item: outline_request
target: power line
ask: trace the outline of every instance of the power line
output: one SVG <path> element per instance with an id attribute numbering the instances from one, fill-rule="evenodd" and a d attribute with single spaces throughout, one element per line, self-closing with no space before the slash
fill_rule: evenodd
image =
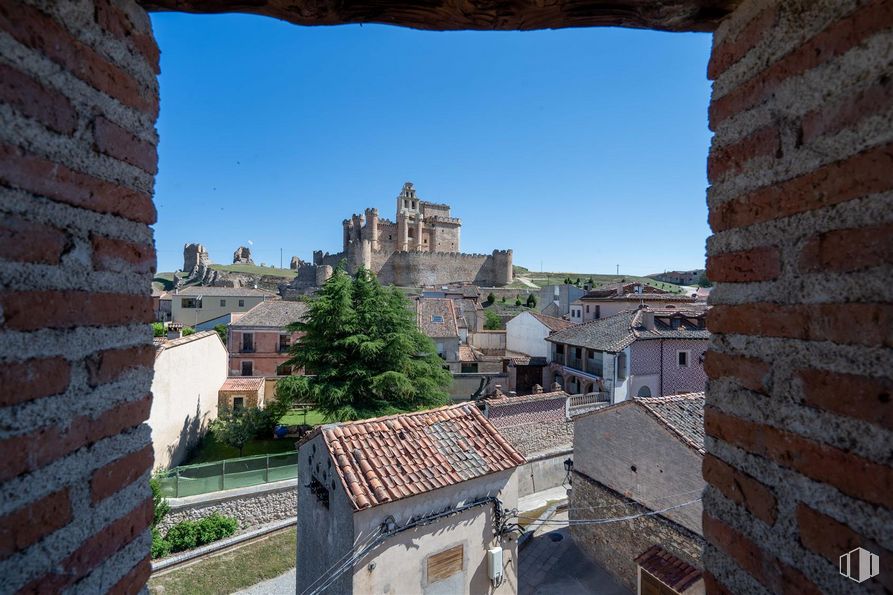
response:
<path id="1" fill-rule="evenodd" d="M 620 517 L 613 517 L 598 519 L 568 519 L 567 521 L 551 520 L 547 520 L 541 521 L 540 525 L 595 525 L 626 521 L 659 514 L 688 506 L 701 501 L 701 497 L 693 500 L 680 504 L 658 510 Z M 517 518 L 525 518 L 520 516 Z"/>

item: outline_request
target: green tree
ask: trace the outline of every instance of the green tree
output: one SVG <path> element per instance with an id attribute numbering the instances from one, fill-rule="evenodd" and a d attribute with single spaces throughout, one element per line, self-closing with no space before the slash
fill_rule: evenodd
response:
<path id="1" fill-rule="evenodd" d="M 519 296 L 516 296 L 515 305 L 517 307 L 522 305 L 522 302 Z"/>
<path id="2" fill-rule="evenodd" d="M 166 330 L 165 326 L 163 322 L 152 322 L 153 334 L 154 337 L 162 337 L 166 336 Z"/>
<path id="3" fill-rule="evenodd" d="M 484 329 L 489 330 L 499 330 L 502 325 L 502 319 L 494 312 L 489 310 L 485 312 L 485 316 Z"/>
<path id="4" fill-rule="evenodd" d="M 214 329 L 218 334 L 223 344 L 226 345 L 227 343 L 228 327 L 224 324 L 220 324 L 215 326 L 214 325 Z"/>
<path id="5" fill-rule="evenodd" d="M 528 295 L 526 302 L 526 306 L 529 308 L 535 308 L 537 304 L 537 300 L 535 295 L 531 293 L 531 294 Z"/>
<path id="6" fill-rule="evenodd" d="M 591 287 L 595 285 L 594 279 L 591 276 L 587 281 L 588 285 Z"/>
<path id="7" fill-rule="evenodd" d="M 291 357 L 287 364 L 303 368 L 309 376 L 296 376 L 291 391 L 314 404 L 329 419 L 343 421 L 440 406 L 449 403 L 447 389 L 451 380 L 432 341 L 419 330 L 406 298 L 394 287 L 384 288 L 369 271 L 361 268 L 352 279 L 340 265 L 335 273 L 315 295 L 303 320 L 287 326 L 289 331 L 304 333 L 302 339 L 290 348 Z"/>
<path id="8" fill-rule="evenodd" d="M 702 273 L 699 277 L 698 281 L 698 285 L 701 287 L 705 287 L 705 288 L 714 286 L 713 285 L 713 283 L 707 278 L 706 273 Z"/>
<path id="9" fill-rule="evenodd" d="M 194 327 L 191 327 L 187 326 L 182 328 L 182 336 L 188 336 L 193 334 L 196 332 Z"/>
<path id="10" fill-rule="evenodd" d="M 496 297 L 494 293 L 490 292 L 487 297 L 486 302 L 487 300 L 487 303 L 492 305 L 496 301 Z"/>
<path id="11" fill-rule="evenodd" d="M 232 409 L 223 405 L 219 410 L 217 419 L 212 421 L 210 427 L 217 441 L 239 450 L 239 456 L 242 457 L 244 446 L 255 438 L 259 431 L 268 426 L 268 416 L 264 411 L 254 407 L 250 408 L 241 407 Z"/>

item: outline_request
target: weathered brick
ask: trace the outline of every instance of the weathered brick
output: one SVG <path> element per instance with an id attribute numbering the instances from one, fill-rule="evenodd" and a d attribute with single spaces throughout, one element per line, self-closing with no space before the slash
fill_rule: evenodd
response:
<path id="1" fill-rule="evenodd" d="M 802 135 L 802 143 L 807 144 L 823 135 L 833 134 L 858 123 L 864 119 L 885 110 L 893 106 L 893 79 L 887 75 L 882 75 L 870 86 L 854 94 L 848 93 L 840 100 L 830 105 L 823 105 L 803 116 L 801 124 Z"/>
<path id="2" fill-rule="evenodd" d="M 113 586 L 108 593 L 111 595 L 134 595 L 141 593 L 151 574 L 151 562 L 148 556 L 142 560 Z"/>
<path id="3" fill-rule="evenodd" d="M 848 272 L 893 263 L 893 223 L 860 228 L 836 230 L 823 233 L 808 241 L 802 250 L 799 265 L 801 272 Z"/>
<path id="4" fill-rule="evenodd" d="M 153 174 L 157 173 L 157 152 L 154 144 L 144 141 L 133 134 L 102 116 L 94 118 L 93 127 L 94 144 L 97 151 L 140 168 L 148 173 Z"/>
<path id="5" fill-rule="evenodd" d="M 705 589 L 705 593 L 712 595 L 734 595 L 734 593 L 727 588 L 714 576 L 710 572 L 705 570 L 703 574 Z"/>
<path id="6" fill-rule="evenodd" d="M 706 407 L 705 412 L 705 430 L 708 435 L 798 472 L 816 481 L 825 483 L 854 498 L 893 508 L 893 471 L 890 467 L 869 461 L 853 454 L 828 445 L 817 442 L 794 433 L 726 414 L 713 407 Z"/>
<path id="7" fill-rule="evenodd" d="M 735 34 L 727 37 L 720 42 L 715 44 L 710 57 L 707 74 L 710 80 L 715 80 L 729 68 L 741 59 L 763 38 L 765 34 L 776 22 L 778 15 L 777 7 L 773 5 L 762 10 Z"/>
<path id="8" fill-rule="evenodd" d="M 68 487 L 29 503 L 5 516 L 0 519 L 0 560 L 5 559 L 17 551 L 21 551 L 36 543 L 46 536 L 67 525 L 73 519 Z"/>
<path id="9" fill-rule="evenodd" d="M 94 4 L 96 21 L 103 30 L 107 31 L 126 44 L 131 44 L 148 63 L 156 74 L 160 74 L 160 67 L 159 62 L 160 54 L 157 44 L 151 35 L 138 31 L 129 17 L 109 0 L 96 0 Z"/>
<path id="10" fill-rule="evenodd" d="M 69 100 L 63 95 L 57 91 L 49 89 L 26 74 L 8 65 L 0 63 L 0 101 L 8 104 L 27 117 L 34 119 L 51 129 L 70 136 L 75 130 L 77 125 L 77 113 Z"/>
<path id="11" fill-rule="evenodd" d="M 766 394 L 768 391 L 767 382 L 770 372 L 770 365 L 766 362 L 755 358 L 709 350 L 705 355 L 704 369 L 708 377 L 712 379 L 718 379 L 724 377 L 732 377 L 741 385 L 747 389 Z"/>
<path id="12" fill-rule="evenodd" d="M 154 364 L 155 351 L 153 345 L 143 345 L 134 347 L 107 350 L 96 353 L 87 358 L 86 362 L 88 374 L 88 384 L 92 387 L 108 383 L 118 378 L 126 372 L 141 368 L 151 368 Z"/>
<path id="13" fill-rule="evenodd" d="M 151 445 L 146 448 L 118 459 L 94 472 L 91 479 L 91 494 L 93 503 L 95 504 L 116 493 L 136 480 L 152 467 L 153 459 L 153 451 Z"/>
<path id="14" fill-rule="evenodd" d="M 835 566 L 839 568 L 839 557 L 855 548 L 862 547 L 879 556 L 879 567 L 883 569 L 893 567 L 893 554 L 872 540 L 860 535 L 848 526 L 829 516 L 816 511 L 805 504 L 801 503 L 797 505 L 796 515 L 801 543 L 804 547 L 825 558 Z M 859 588 L 867 591 L 879 583 L 893 591 L 893 574 L 883 571 L 877 578 L 862 584 Z"/>
<path id="15" fill-rule="evenodd" d="M 9 291 L 0 293 L 0 306 L 2 310 L 4 326 L 9 329 L 25 331 L 30 331 L 45 328 L 72 328 L 82 326 L 104 326 L 152 322 L 152 303 L 150 295 L 107 294 L 78 291 Z"/>
<path id="16" fill-rule="evenodd" d="M 707 275 L 710 280 L 716 282 L 752 282 L 767 281 L 777 279 L 781 272 L 780 254 L 777 248 L 773 246 L 752 249 L 709 256 L 707 262 Z"/>
<path id="17" fill-rule="evenodd" d="M 829 341 L 841 344 L 850 344 L 872 346 L 893 346 L 893 307 L 889 304 L 864 304 L 858 303 L 830 304 L 788 305 L 761 303 L 737 305 L 717 305 L 708 312 L 708 328 L 715 333 L 731 333 L 756 336 L 788 338 L 815 341 Z"/>
<path id="18" fill-rule="evenodd" d="M 712 180 L 719 180 L 728 173 L 736 173 L 742 171 L 748 161 L 757 157 L 774 155 L 779 157 L 782 150 L 779 123 L 772 122 L 771 124 L 757 130 L 742 139 L 731 144 L 712 148 L 708 157 L 708 178 Z"/>
<path id="19" fill-rule="evenodd" d="M 121 272 L 128 272 L 133 271 L 142 273 L 155 272 L 155 256 L 154 247 L 149 244 L 139 244 L 128 241 L 108 238 L 95 234 L 91 234 L 91 240 L 93 251 L 93 266 L 95 270 Z"/>
<path id="20" fill-rule="evenodd" d="M 835 58 L 844 54 L 867 38 L 893 26 L 893 14 L 886 0 L 870 0 L 865 6 L 861 7 L 845 18 L 836 21 L 768 67 L 764 71 L 725 95 L 711 102 L 709 110 L 709 122 L 712 129 L 731 116 L 748 110 L 772 96 L 779 84 L 787 79 L 804 73 Z"/>
<path id="21" fill-rule="evenodd" d="M 126 105 L 155 117 L 158 112 L 157 96 L 147 93 L 132 76 L 85 44 L 75 38 L 50 16 L 31 6 L 10 0 L 1 0 L 0 5 L 0 28 L 24 45 L 39 52 L 91 86 Z"/>
<path id="22" fill-rule="evenodd" d="M 792 179 L 760 188 L 746 194 L 712 206 L 709 216 L 711 228 L 716 232 L 745 227 L 754 224 L 786 217 L 835 205 L 893 188 L 893 143 L 872 148 L 850 157 L 821 167 Z"/>
<path id="23" fill-rule="evenodd" d="M 62 358 L 54 358 L 34 359 L 18 363 L 7 363 L 0 367 L 0 406 L 10 406 L 43 397 L 62 393 L 67 389 L 70 381 L 70 363 Z"/>
<path id="24" fill-rule="evenodd" d="M 0 182 L 74 206 L 88 209 L 96 212 L 114 214 L 137 222 L 150 224 L 156 222 L 156 211 L 150 195 L 115 183 L 99 179 L 38 156 L 28 154 L 21 148 L 0 144 Z"/>
<path id="25" fill-rule="evenodd" d="M 79 449 L 139 425 L 148 419 L 151 406 L 151 395 L 146 395 L 141 399 L 120 404 L 102 413 L 98 417 L 82 416 L 74 418 L 68 426 L 49 426 L 35 430 L 26 435 L 13 437 L 0 441 L 0 482 L 24 473 L 36 470 Z M 28 444 L 28 448 L 23 448 L 22 444 Z"/>
<path id="26" fill-rule="evenodd" d="M 51 226 L 23 219 L 14 215 L 5 215 L 0 220 L 0 258 L 8 260 L 23 262 L 54 265 L 59 263 L 68 246 L 68 239 L 66 233 Z"/>
<path id="27" fill-rule="evenodd" d="M 752 514 L 768 525 L 773 525 L 777 518 L 777 500 L 772 490 L 754 478 L 707 453 L 703 460 L 702 470 L 705 481 L 715 487 L 731 500 L 737 504 L 744 507 Z"/>
<path id="28" fill-rule="evenodd" d="M 802 402 L 808 406 L 839 415 L 855 418 L 893 430 L 893 378 L 878 378 L 810 369 L 803 369 L 797 373 L 803 384 Z"/>
<path id="29" fill-rule="evenodd" d="M 732 557 L 739 566 L 773 593 L 797 595 L 818 594 L 822 591 L 808 580 L 801 572 L 771 555 L 743 534 L 705 512 L 703 519 L 704 535 L 708 541 Z"/>

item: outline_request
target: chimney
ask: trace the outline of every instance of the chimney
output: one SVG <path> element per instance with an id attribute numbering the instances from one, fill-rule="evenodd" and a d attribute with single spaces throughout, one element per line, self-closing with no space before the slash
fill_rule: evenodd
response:
<path id="1" fill-rule="evenodd" d="M 179 323 L 169 323 L 167 330 L 167 339 L 172 340 L 180 338 L 183 336 L 182 333 L 183 325 Z"/>
<path id="2" fill-rule="evenodd" d="M 643 327 L 647 330 L 655 330 L 654 316 L 654 312 L 647 309 L 642 309 L 642 323 Z"/>
<path id="3" fill-rule="evenodd" d="M 533 387 L 533 393 L 538 394 L 543 393 L 543 388 L 540 384 L 535 384 Z"/>
<path id="4" fill-rule="evenodd" d="M 562 389 L 561 385 L 557 382 L 553 382 L 551 386 L 551 391 L 554 392 L 561 391 Z"/>

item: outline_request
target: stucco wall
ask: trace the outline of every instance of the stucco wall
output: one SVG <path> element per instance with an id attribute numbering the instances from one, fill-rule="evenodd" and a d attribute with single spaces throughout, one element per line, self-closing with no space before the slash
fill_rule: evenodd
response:
<path id="1" fill-rule="evenodd" d="M 277 376 L 277 367 L 291 357 L 287 352 L 279 352 L 279 342 L 281 333 L 279 329 L 253 329 L 230 326 L 227 340 L 229 354 L 229 374 L 233 376 L 241 376 L 241 361 L 251 361 L 253 365 L 253 376 Z M 254 352 L 242 352 L 242 342 L 245 332 L 253 335 Z M 289 345 L 298 340 L 300 333 L 290 333 Z"/>
<path id="2" fill-rule="evenodd" d="M 246 312 L 264 300 L 265 296 L 231 296 L 207 295 L 202 298 L 202 308 L 186 308 L 182 307 L 183 300 L 194 299 L 199 295 L 187 295 L 171 293 L 172 321 L 188 326 L 192 326 L 221 317 L 227 314 L 238 312 Z M 244 303 L 243 307 L 238 305 L 240 301 Z M 225 305 L 221 305 L 221 301 L 225 302 Z"/>
<path id="3" fill-rule="evenodd" d="M 637 340 L 631 347 L 631 367 L 632 373 L 630 394 L 635 397 L 638 390 L 644 383 L 650 387 L 652 396 L 670 395 L 685 392 L 699 392 L 705 390 L 707 380 L 703 365 L 703 357 L 709 345 L 709 340 L 685 340 L 670 339 L 666 340 Z M 689 351 L 688 366 L 684 367 L 678 365 L 677 351 Z"/>
<path id="4" fill-rule="evenodd" d="M 550 357 L 550 344 L 544 340 L 549 334 L 549 329 L 528 312 L 524 312 L 506 322 L 506 349 L 513 352 L 523 353 L 535 357 Z"/>
<path id="5" fill-rule="evenodd" d="M 152 430 L 152 444 L 155 455 L 154 468 L 161 469 L 177 466 L 206 431 L 208 423 L 217 416 L 218 391 L 227 377 L 227 353 L 217 333 L 212 330 L 178 340 L 184 343 L 161 350 L 155 361 L 155 373 L 152 384 L 153 399 L 148 423 Z"/>

